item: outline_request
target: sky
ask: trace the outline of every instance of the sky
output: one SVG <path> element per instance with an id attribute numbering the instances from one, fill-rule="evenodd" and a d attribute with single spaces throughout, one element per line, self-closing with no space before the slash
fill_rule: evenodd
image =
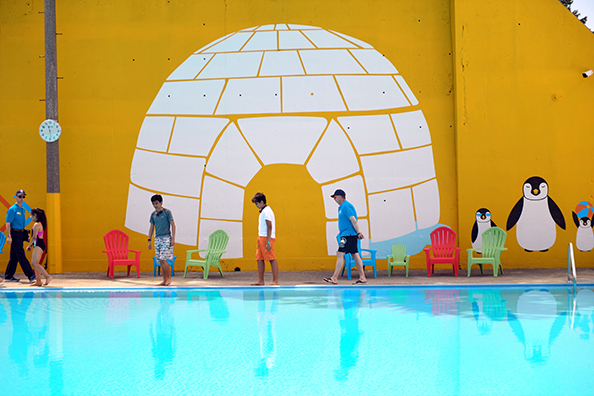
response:
<path id="1" fill-rule="evenodd" d="M 581 13 L 581 17 L 586 16 L 588 17 L 587 25 L 589 29 L 594 30 L 594 0 L 574 0 L 572 6 L 572 10 L 577 10 Z"/>

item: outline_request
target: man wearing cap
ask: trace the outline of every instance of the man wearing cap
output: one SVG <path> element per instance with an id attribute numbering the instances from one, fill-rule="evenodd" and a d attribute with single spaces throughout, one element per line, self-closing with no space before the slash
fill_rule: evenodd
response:
<path id="1" fill-rule="evenodd" d="M 346 193 L 341 189 L 337 189 L 331 197 L 332 197 L 339 206 L 338 213 L 338 222 L 340 243 L 337 253 L 337 261 L 335 271 L 331 278 L 323 278 L 324 282 L 337 284 L 339 274 L 344 264 L 344 255 L 350 253 L 354 259 L 359 273 L 359 279 L 353 284 L 363 284 L 367 282 L 361 258 L 358 249 L 358 239 L 363 239 L 364 237 L 359 228 L 356 211 L 354 207 L 350 202 L 346 201 Z"/>
<path id="2" fill-rule="evenodd" d="M 16 199 L 16 203 L 8 209 L 6 217 L 7 243 L 11 244 L 10 253 L 10 258 L 5 273 L 5 280 L 18 282 L 20 280 L 14 277 L 18 262 L 20 263 L 22 270 L 32 283 L 35 279 L 35 275 L 27 258 L 23 246 L 25 236 L 24 232 L 25 226 L 25 211 L 22 205 L 25 199 L 26 195 L 25 191 L 21 189 L 17 191 L 15 195 Z"/>

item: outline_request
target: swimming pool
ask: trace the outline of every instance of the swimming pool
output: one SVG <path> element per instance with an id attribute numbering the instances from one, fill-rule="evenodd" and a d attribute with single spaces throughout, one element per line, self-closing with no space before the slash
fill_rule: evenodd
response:
<path id="1" fill-rule="evenodd" d="M 401 394 L 454 395 L 547 395 L 592 394 L 594 387 L 594 285 L 579 285 L 577 292 L 563 286 L 525 286 L 510 288 L 469 287 L 413 288 L 375 287 L 172 289 L 165 290 L 83 291 L 0 291 L 0 365 L 3 375 L 0 394 L 15 395 L 67 394 L 72 395 L 162 394 L 239 395 Z"/>

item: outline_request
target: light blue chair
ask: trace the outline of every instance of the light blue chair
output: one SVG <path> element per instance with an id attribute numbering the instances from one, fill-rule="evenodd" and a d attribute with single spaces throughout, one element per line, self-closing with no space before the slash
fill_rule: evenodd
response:
<path id="1" fill-rule="evenodd" d="M 362 249 L 360 245 L 360 240 L 358 240 L 357 243 L 359 254 L 362 260 L 364 271 L 366 266 L 373 266 L 374 278 L 377 278 L 376 261 L 376 256 L 377 250 L 367 249 Z M 348 280 L 352 280 L 352 274 L 351 269 L 357 266 L 351 254 L 349 253 L 344 255 L 344 262 L 341 274 L 343 277 L 346 268 Z M 337 242 L 340 243 L 340 239 L 337 235 Z"/>
<path id="2" fill-rule="evenodd" d="M 4 233 L 0 232 L 0 255 L 2 252 L 2 250 L 5 244 L 7 238 Z"/>
<path id="3" fill-rule="evenodd" d="M 161 274 L 161 265 L 159 261 L 157 260 L 156 256 L 153 256 L 154 266 L 154 277 Z M 175 256 L 174 255 L 172 260 L 166 260 L 169 265 L 171 269 L 171 275 L 174 276 L 174 267 L 175 261 L 177 257 Z"/>

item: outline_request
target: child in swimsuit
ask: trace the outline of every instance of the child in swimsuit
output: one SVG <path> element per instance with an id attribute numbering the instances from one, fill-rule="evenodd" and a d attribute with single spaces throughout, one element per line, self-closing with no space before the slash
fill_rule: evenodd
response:
<path id="1" fill-rule="evenodd" d="M 35 208 L 31 210 L 31 219 L 35 222 L 32 234 L 31 241 L 27 247 L 27 251 L 33 249 L 32 258 L 32 262 L 36 277 L 36 282 L 30 286 L 45 286 L 49 284 L 53 278 L 40 263 L 41 257 L 46 248 L 45 240 L 42 238 L 47 227 L 47 222 L 45 212 L 41 209 Z M 43 274 L 46 280 L 42 285 L 41 278 L 41 274 Z"/>

